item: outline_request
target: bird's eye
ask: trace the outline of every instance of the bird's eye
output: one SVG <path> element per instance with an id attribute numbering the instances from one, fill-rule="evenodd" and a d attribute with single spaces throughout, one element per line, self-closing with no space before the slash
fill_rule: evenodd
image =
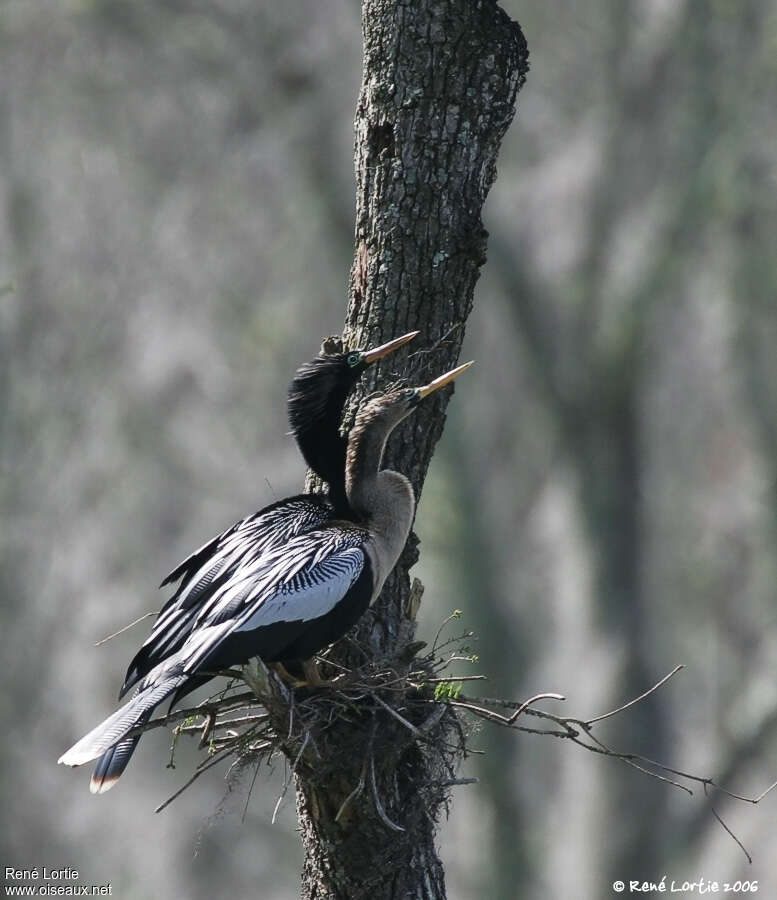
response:
<path id="1" fill-rule="evenodd" d="M 360 363 L 361 359 L 361 354 L 357 352 L 352 352 L 347 357 L 347 362 L 349 366 L 354 367 Z"/>

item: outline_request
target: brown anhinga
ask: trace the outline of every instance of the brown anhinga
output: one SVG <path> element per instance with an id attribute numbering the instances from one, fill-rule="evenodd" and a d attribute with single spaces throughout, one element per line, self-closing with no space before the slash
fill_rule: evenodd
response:
<path id="1" fill-rule="evenodd" d="M 287 407 L 291 431 L 307 464 L 328 486 L 326 494 L 300 494 L 274 503 L 242 519 L 195 551 L 164 579 L 161 586 L 179 581 L 178 588 L 160 611 L 152 631 L 130 663 L 119 696 L 119 700 L 156 666 L 181 648 L 191 632 L 201 610 L 217 590 L 231 578 L 238 567 L 296 536 L 337 517 L 350 517 L 345 494 L 345 468 L 346 440 L 340 433 L 343 410 L 348 394 L 366 369 L 412 340 L 419 332 L 411 332 L 374 348 L 333 353 L 322 352 L 314 359 L 298 368 L 288 392 Z M 131 737 L 110 748 L 97 763 L 91 781 L 92 792 L 106 791 L 125 769 L 140 738 Z"/>
<path id="2" fill-rule="evenodd" d="M 345 634 L 375 599 L 402 551 L 412 523 L 415 505 L 413 490 L 405 475 L 380 468 L 385 444 L 392 430 L 427 396 L 446 385 L 472 364 L 468 362 L 422 387 L 396 390 L 368 402 L 360 411 L 348 438 L 345 471 L 345 495 L 353 518 L 336 519 L 306 530 L 265 552 L 238 560 L 227 579 L 199 607 L 197 616 L 183 645 L 145 674 L 132 699 L 68 750 L 58 761 L 75 767 L 98 757 L 120 744 L 127 744 L 126 733 L 147 720 L 157 705 L 172 695 L 176 700 L 212 677 L 210 673 L 243 663 L 256 656 L 269 663 L 306 659 Z M 110 789 L 123 767 L 103 777 L 94 791 Z"/>

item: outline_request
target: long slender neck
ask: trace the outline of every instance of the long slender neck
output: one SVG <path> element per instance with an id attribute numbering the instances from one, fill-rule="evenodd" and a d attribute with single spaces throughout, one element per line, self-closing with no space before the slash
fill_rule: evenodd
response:
<path id="1" fill-rule="evenodd" d="M 345 468 L 345 489 L 348 502 L 355 513 L 365 520 L 371 519 L 374 515 L 376 506 L 380 501 L 380 467 L 386 442 L 391 428 L 380 421 L 362 424 L 358 422 L 351 432 L 347 448 L 347 458 Z"/>
<path id="2" fill-rule="evenodd" d="M 379 591 L 383 581 L 395 564 L 404 546 L 411 527 L 415 506 L 413 490 L 406 477 L 392 470 L 380 470 L 383 453 L 388 436 L 394 423 L 378 420 L 370 422 L 357 422 L 349 437 L 346 467 L 346 493 L 351 509 L 366 525 L 370 533 L 375 570 L 375 592 Z"/>
<path id="3" fill-rule="evenodd" d="M 361 519 L 376 526 L 395 523 L 403 524 L 406 518 L 409 525 L 414 509 L 413 491 L 405 476 L 387 469 L 381 471 L 380 466 L 388 437 L 396 422 L 379 417 L 371 421 L 357 422 L 350 434 L 345 470 L 345 492 L 351 508 Z M 375 527 L 376 531 L 385 529 Z"/>

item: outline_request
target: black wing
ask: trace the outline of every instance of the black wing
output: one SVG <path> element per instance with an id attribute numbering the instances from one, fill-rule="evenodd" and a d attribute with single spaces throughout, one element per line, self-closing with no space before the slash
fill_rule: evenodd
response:
<path id="1" fill-rule="evenodd" d="M 279 501 L 240 521 L 212 539 L 188 557 L 163 580 L 162 586 L 181 580 L 177 590 L 161 609 L 151 632 L 129 665 L 119 696 L 121 697 L 153 668 L 183 646 L 203 608 L 210 608 L 213 598 L 221 595 L 222 588 L 238 579 L 264 555 L 286 545 L 291 539 L 324 524 L 331 518 L 333 510 L 328 500 L 321 495 L 307 494 Z"/>
<path id="2" fill-rule="evenodd" d="M 133 698 L 68 750 L 58 762 L 75 766 L 109 753 L 97 766 L 95 790 L 107 790 L 121 773 L 137 741 L 125 739 L 129 731 L 140 722 L 145 721 L 159 704 L 171 696 L 178 698 L 203 682 L 215 670 L 245 662 L 254 655 L 269 660 L 283 657 L 301 637 L 319 648 L 322 637 L 330 632 L 320 626 L 345 606 L 363 611 L 371 599 L 372 580 L 365 545 L 366 533 L 344 522 L 292 538 L 284 547 L 276 548 L 243 567 L 242 573 L 223 584 L 198 614 L 181 648 L 164 658 L 143 677 Z M 113 769 L 113 747 L 120 747 L 120 763 Z"/>
<path id="3" fill-rule="evenodd" d="M 299 644 L 303 636 L 314 652 L 341 635 L 370 604 L 373 583 L 368 556 L 365 549 L 366 533 L 357 527 L 335 525 L 298 536 L 283 546 L 265 554 L 223 585 L 201 609 L 190 635 L 179 654 L 180 671 L 191 675 L 201 671 L 212 671 L 243 663 L 255 655 L 269 661 L 291 658 L 289 648 Z"/>

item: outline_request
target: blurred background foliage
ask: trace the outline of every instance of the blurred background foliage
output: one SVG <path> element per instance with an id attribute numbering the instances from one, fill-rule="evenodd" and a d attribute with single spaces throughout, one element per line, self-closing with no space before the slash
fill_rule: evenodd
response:
<path id="1" fill-rule="evenodd" d="M 361 73 L 359 6 L 355 1 L 3 0 L 0 9 L 0 587 L 3 667 L 0 802 L 6 814 L 0 856 L 4 865 L 78 867 L 82 883 L 112 882 L 117 897 L 296 897 L 300 856 L 292 802 L 271 826 L 283 765 L 230 793 L 216 768 L 158 817 L 152 809 L 186 779 L 195 751 L 183 745 L 176 770 L 166 769 L 168 738 L 151 734 L 120 788 L 103 799 L 89 796 L 86 773 L 57 769 L 56 756 L 108 712 L 144 624 L 98 649 L 93 642 L 162 602 L 154 584 L 188 551 L 246 512 L 300 488 L 304 470 L 286 433 L 283 396 L 291 374 L 343 320 L 354 208 L 351 121 Z M 476 672 L 490 674 L 489 693 L 521 698 L 544 689 L 567 695 L 566 711 L 588 717 L 642 692 L 680 661 L 689 668 L 647 702 L 601 727 L 609 740 L 754 795 L 777 777 L 777 519 L 777 105 L 777 7 L 769 0 L 592 0 L 586 3 L 504 1 L 527 33 L 532 66 L 486 212 L 492 240 L 464 351 L 480 363 L 458 391 L 419 511 L 424 597 L 419 636 L 429 639 L 453 607 L 478 634 Z M 482 730 L 463 774 L 482 778 L 476 787 L 459 788 L 441 838 L 451 898 L 607 897 L 612 878 L 758 878 L 766 894 L 777 891 L 777 799 L 755 808 L 720 800 L 719 809 L 756 859 L 751 868 L 704 804 L 619 765 L 549 739 Z"/>

